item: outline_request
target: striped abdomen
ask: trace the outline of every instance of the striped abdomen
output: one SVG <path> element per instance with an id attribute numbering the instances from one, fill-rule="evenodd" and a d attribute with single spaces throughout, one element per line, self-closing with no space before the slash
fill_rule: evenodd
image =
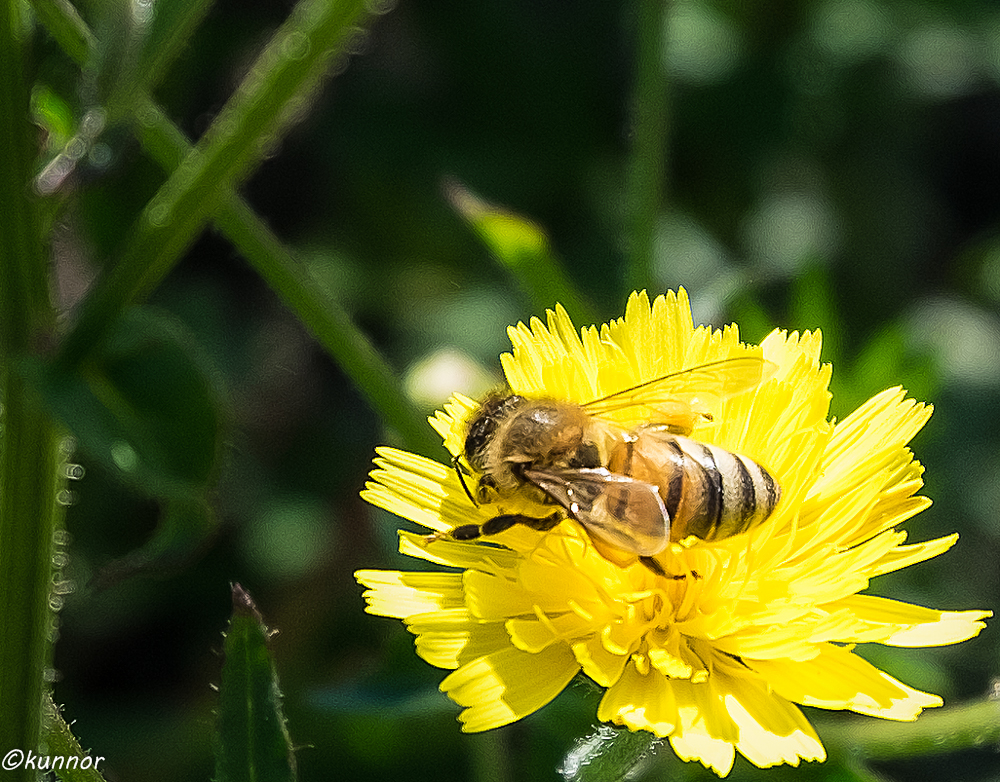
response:
<path id="1" fill-rule="evenodd" d="M 719 539 L 740 533 L 763 521 L 771 514 L 780 498 L 781 488 L 767 470 L 752 460 L 721 448 L 669 433 L 657 426 L 639 430 L 615 447 L 609 458 L 608 470 L 656 486 L 669 515 L 671 540 L 678 541 L 691 534 L 706 540 Z"/>

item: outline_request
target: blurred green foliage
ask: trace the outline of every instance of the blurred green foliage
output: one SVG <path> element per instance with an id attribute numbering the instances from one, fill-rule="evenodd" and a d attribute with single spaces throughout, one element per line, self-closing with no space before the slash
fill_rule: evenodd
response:
<path id="1" fill-rule="evenodd" d="M 230 612 L 229 581 L 244 583 L 278 636 L 272 642 L 301 779 L 487 780 L 552 779 L 574 741 L 591 733 L 598 691 L 582 682 L 525 722 L 482 737 L 460 735 L 453 705 L 435 691 L 442 674 L 416 658 L 404 627 L 363 614 L 355 568 L 405 566 L 394 550 L 397 521 L 358 500 L 375 444 L 406 441 L 399 428 L 387 428 L 354 384 L 222 231 L 205 229 L 151 296 L 152 319 L 183 339 L 152 344 L 175 362 L 168 378 L 143 380 L 142 353 L 97 354 L 90 387 L 69 387 L 50 376 L 55 403 L 85 411 L 95 393 L 128 415 L 154 395 L 183 407 L 164 423 L 166 454 L 151 453 L 158 477 L 203 485 L 211 471 L 203 460 L 220 453 L 205 523 L 177 523 L 162 492 L 135 489 L 136 463 L 122 458 L 114 421 L 83 415 L 107 453 L 78 452 L 87 476 L 74 484 L 66 576 L 78 585 L 61 610 L 55 694 L 82 745 L 101 755 L 119 780 L 210 779 L 221 631 Z M 669 130 L 649 292 L 686 285 L 699 323 L 739 322 L 745 339 L 757 341 L 774 327 L 824 330 L 824 359 L 834 362 L 833 413 L 841 418 L 874 392 L 899 383 L 936 406 L 935 416 L 914 443 L 934 506 L 907 525 L 913 541 L 960 531 L 961 543 L 943 558 L 881 579 L 876 592 L 944 608 L 993 607 L 1000 592 L 1000 446 L 1000 241 L 1000 13 L 986 1 L 788 0 L 771 3 L 677 0 L 663 6 L 662 88 L 668 95 Z M 629 288 L 626 181 L 634 128 L 630 106 L 638 15 L 625 3 L 449 3 L 409 0 L 374 17 L 327 81 L 274 121 L 284 129 L 250 155 L 264 160 L 239 192 L 308 273 L 308 278 L 368 335 L 422 411 L 429 412 L 453 390 L 475 395 L 496 381 L 507 325 L 541 313 L 544 285 L 495 262 L 489 242 L 515 242 L 554 265 L 577 323 L 620 316 Z M 142 212 L 170 173 L 138 140 L 155 119 L 135 99 L 150 84 L 164 113 L 193 141 L 204 133 L 293 6 L 261 0 L 218 0 L 181 15 L 181 0 L 90 0 L 76 5 L 94 40 L 55 40 L 41 25 L 33 32 L 40 183 L 50 215 L 55 294 L 62 312 L 72 312 L 96 274 L 133 242 Z M 864 653 L 911 685 L 943 694 L 948 702 L 984 695 L 997 668 L 998 639 L 992 625 L 976 642 L 932 650 L 872 649 Z M 879 766 L 888 779 L 995 779 L 997 760 L 973 750 L 930 777 L 933 764 Z M 493 233 L 453 207 L 455 184 L 499 210 L 531 221 L 531 231 Z M 848 760 L 765 773 L 738 762 L 733 778 L 859 779 Z M 138 549 L 159 562 L 158 578 L 98 579 Z M 674 762 L 669 752 L 651 766 L 650 778 L 709 779 L 703 768 Z M 219 409 L 200 401 L 211 388 Z"/>

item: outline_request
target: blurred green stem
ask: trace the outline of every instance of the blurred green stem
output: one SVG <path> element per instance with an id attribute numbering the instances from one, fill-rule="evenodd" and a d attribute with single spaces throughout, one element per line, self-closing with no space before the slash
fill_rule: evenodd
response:
<path id="1" fill-rule="evenodd" d="M 251 68 L 247 76 L 199 142 L 147 204 L 115 264 L 103 275 L 81 307 L 80 319 L 63 344 L 59 359 L 67 367 L 78 364 L 99 341 L 126 306 L 144 298 L 160 283 L 232 190 L 266 154 L 295 113 L 296 101 L 304 99 L 317 87 L 336 55 L 345 56 L 349 28 L 364 14 L 363 0 L 302 0 Z"/>
<path id="2" fill-rule="evenodd" d="M 190 40 L 213 5 L 213 0 L 187 0 L 183 3 L 159 3 L 156 7 L 157 21 L 164 20 L 159 37 L 143 50 L 139 70 L 140 83 L 138 87 L 140 97 L 151 94 L 176 57 L 188 46 Z"/>
<path id="3" fill-rule="evenodd" d="M 59 44 L 65 53 L 81 66 L 85 65 L 96 47 L 96 39 L 81 18 L 73 5 L 67 0 L 32 0 L 31 5 L 41 22 Z"/>
<path id="4" fill-rule="evenodd" d="M 276 293 L 340 365 L 388 426 L 396 430 L 409 448 L 428 456 L 440 455 L 441 444 L 421 413 L 409 402 L 395 373 L 362 332 L 356 327 L 343 307 L 323 290 L 281 243 L 269 228 L 238 195 L 231 192 L 215 216 L 215 222 Z M 165 171 L 172 172 L 191 150 L 190 142 L 148 98 L 139 110 L 145 121 L 137 131 L 143 147 Z"/>
<path id="5" fill-rule="evenodd" d="M 48 340 L 54 319 L 48 302 L 47 261 L 40 233 L 36 199 L 31 193 L 32 167 L 35 156 L 35 130 L 30 123 L 23 6 L 18 0 L 0 0 L 0 138 L 4 139 L 6 156 L 0 170 L 0 201 L 5 207 L 0 229 L 0 396 L 2 400 L 2 451 L 0 455 L 0 615 L 3 619 L 0 647 L 0 750 L 37 751 L 42 719 L 42 707 L 51 628 L 50 598 L 53 536 L 57 520 L 58 456 L 56 431 L 39 401 L 15 370 L 17 360 Z M 33 780 L 35 772 L 22 766 L 3 779 Z"/>
<path id="6" fill-rule="evenodd" d="M 864 718 L 851 718 L 836 722 L 830 721 L 817 725 L 820 736 L 831 751 L 843 755 L 854 755 L 866 760 L 886 760 L 945 754 L 971 747 L 996 745 L 1000 738 L 1000 699 L 987 698 L 981 701 L 950 706 L 945 709 L 925 711 L 915 722 L 902 722 Z"/>
<path id="7" fill-rule="evenodd" d="M 509 759 L 510 755 L 510 738 L 511 728 L 506 729 L 494 730 L 476 735 L 469 743 L 469 750 L 472 762 L 472 777 L 475 782 L 509 782 L 512 778 Z"/>
<path id="8" fill-rule="evenodd" d="M 311 278 L 262 221 L 230 187 L 222 191 L 222 201 L 214 218 L 216 224 L 227 236 L 351 378 L 386 424 L 397 432 L 409 448 L 429 456 L 438 455 L 442 446 L 423 416 L 408 400 L 395 373 L 362 332 L 353 324 L 348 313 Z M 147 95 L 138 95 L 132 108 L 137 134 L 144 148 L 168 174 L 173 174 L 192 154 L 194 147 Z M 45 23 L 64 48 L 79 64 L 86 62 L 92 54 L 78 49 L 72 42 L 84 41 L 93 46 L 94 36 L 77 14 L 47 0 L 33 0 L 36 8 L 45 7 L 49 12 L 44 18 Z M 208 3 L 198 3 L 175 20 L 178 29 L 189 29 Z M 170 58 L 153 53 L 150 60 L 164 67 Z M 168 36 L 172 48 L 176 35 Z M 147 75 L 151 84 L 156 77 Z"/>
<path id="9" fill-rule="evenodd" d="M 666 26 L 665 22 L 666 0 L 637 0 L 635 72 L 631 101 L 632 148 L 626 175 L 626 227 L 627 259 L 626 282 L 628 291 L 651 287 L 654 282 L 654 257 L 657 217 L 662 206 L 668 134 L 668 86 L 663 65 Z"/>

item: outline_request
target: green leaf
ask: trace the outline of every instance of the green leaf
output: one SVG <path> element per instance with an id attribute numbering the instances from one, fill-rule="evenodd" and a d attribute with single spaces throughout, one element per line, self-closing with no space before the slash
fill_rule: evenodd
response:
<path id="1" fill-rule="evenodd" d="M 188 500 L 202 495 L 213 477 L 222 430 L 217 393 L 204 362 L 190 337 L 178 323 L 162 314 L 138 308 L 128 312 L 88 360 L 75 369 L 29 361 L 24 364 L 26 375 L 33 381 L 53 412 L 75 435 L 82 450 L 128 484 L 149 496 Z"/>
<path id="2" fill-rule="evenodd" d="M 268 644 L 269 632 L 250 595 L 238 584 L 232 586 L 233 612 L 224 646 L 225 660 L 221 678 L 216 760 L 215 782 L 277 782 L 296 779 L 295 761 L 281 705 L 281 695 Z"/>
<path id="3" fill-rule="evenodd" d="M 125 405 L 124 415 L 136 415 L 136 425 L 144 427 L 144 435 L 157 444 L 166 471 L 191 484 L 205 486 L 212 476 L 220 432 L 220 423 L 216 395 L 205 369 L 199 361 L 191 339 L 184 334 L 177 323 L 144 310 L 133 310 L 120 323 L 99 359 L 105 377 L 110 383 L 115 394 Z"/>
<path id="4" fill-rule="evenodd" d="M 633 731 L 600 724 L 590 735 L 580 740 L 565 758 L 558 772 L 568 782 L 616 782 L 627 779 L 714 780 L 716 775 L 702 767 L 698 762 L 685 762 L 676 756 L 665 742 L 647 731 Z M 817 782 L 874 782 L 875 777 L 852 757 L 834 757 L 823 763 L 804 763 L 798 768 L 786 765 L 760 769 L 737 753 L 735 764 L 726 782 L 793 782 L 806 776 Z"/>
<path id="5" fill-rule="evenodd" d="M 625 779 L 634 773 L 639 765 L 647 761 L 654 753 L 658 740 L 653 734 L 646 731 L 634 732 L 605 725 L 598 725 L 591 734 L 578 741 L 575 747 L 566 756 L 558 772 L 568 782 L 614 782 Z"/>
<path id="6" fill-rule="evenodd" d="M 481 199 L 456 180 L 448 180 L 445 184 L 445 191 L 454 208 L 467 222 L 494 257 L 511 272 L 538 312 L 560 302 L 577 322 L 596 322 L 592 309 L 583 299 L 567 276 L 544 231 L 535 223 L 508 210 L 500 208 Z"/>
<path id="7" fill-rule="evenodd" d="M 46 132 L 47 136 L 45 144 L 48 149 L 55 150 L 60 149 L 66 145 L 75 133 L 76 127 L 76 120 L 69 104 L 51 89 L 44 85 L 36 85 L 31 94 L 31 111 L 34 122 Z"/>
<path id="8" fill-rule="evenodd" d="M 106 759 L 91 752 L 84 751 L 79 742 L 50 696 L 46 694 L 44 702 L 43 738 L 49 757 L 61 757 L 65 759 L 58 771 L 58 778 L 64 782 L 106 782 L 99 769 L 103 766 Z M 76 758 L 75 764 L 70 760 Z"/>

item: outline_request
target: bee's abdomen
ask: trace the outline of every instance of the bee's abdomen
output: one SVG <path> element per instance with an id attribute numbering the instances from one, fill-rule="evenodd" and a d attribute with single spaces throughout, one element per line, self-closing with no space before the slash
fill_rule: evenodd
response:
<path id="1" fill-rule="evenodd" d="M 780 487 L 767 470 L 752 460 L 718 447 L 657 430 L 638 433 L 634 440 L 623 442 L 611 457 L 610 470 L 656 486 L 670 518 L 670 538 L 676 541 L 692 535 L 708 540 L 725 538 L 742 532 L 765 520 L 775 508 L 780 497 Z"/>
<path id="2" fill-rule="evenodd" d="M 718 447 L 681 437 L 676 437 L 677 444 L 684 456 L 684 473 L 683 490 L 676 502 L 672 496 L 669 503 L 665 498 L 665 505 L 672 519 L 677 519 L 676 539 L 692 534 L 706 540 L 723 538 L 743 532 L 766 519 L 774 509 L 780 496 L 778 484 L 766 469 L 750 459 Z"/>

